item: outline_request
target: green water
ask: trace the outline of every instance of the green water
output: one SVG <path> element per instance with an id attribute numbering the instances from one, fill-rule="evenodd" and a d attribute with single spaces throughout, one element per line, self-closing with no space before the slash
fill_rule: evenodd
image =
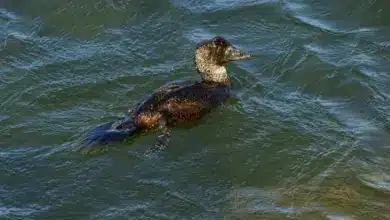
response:
<path id="1" fill-rule="evenodd" d="M 390 219 L 390 3 L 385 0 L 288 0 L 164 0 L 158 1 L 76 0 L 2 0 L 0 7 L 0 219 L 332 219 Z M 142 136 L 135 140 L 113 145 L 105 152 L 91 155 L 73 151 L 70 144 L 100 124 L 120 118 L 143 97 L 162 85 L 174 80 L 195 80 L 199 78 L 194 67 L 194 48 L 198 43 L 217 35 L 224 36 L 238 47 L 255 55 L 256 59 L 232 63 L 228 69 L 234 81 L 235 101 L 216 110 L 194 127 L 173 129 L 169 148 L 151 158 L 142 153 L 156 141 L 156 134 Z"/>

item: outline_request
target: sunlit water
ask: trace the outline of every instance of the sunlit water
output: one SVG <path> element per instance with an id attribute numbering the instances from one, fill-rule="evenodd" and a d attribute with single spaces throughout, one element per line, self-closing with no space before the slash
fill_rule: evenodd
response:
<path id="1" fill-rule="evenodd" d="M 297 0 L 293 1 L 259 0 L 202 0 L 120 1 L 10 0 L 0 2 L 0 219 L 297 219 L 390 219 L 390 3 L 385 0 Z M 199 77 L 194 69 L 193 54 L 197 43 L 221 34 L 238 47 L 255 55 L 256 59 L 230 64 L 229 70 L 234 80 L 235 101 L 216 110 L 195 127 L 173 129 L 169 148 L 152 157 L 143 156 L 143 152 L 156 141 L 156 135 L 152 134 L 111 146 L 98 154 L 86 154 L 72 150 L 71 143 L 99 124 L 120 118 L 143 97 L 167 82 L 180 79 L 195 80 Z"/>

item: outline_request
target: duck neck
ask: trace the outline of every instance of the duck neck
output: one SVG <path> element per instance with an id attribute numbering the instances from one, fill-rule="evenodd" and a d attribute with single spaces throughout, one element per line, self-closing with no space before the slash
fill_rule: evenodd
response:
<path id="1" fill-rule="evenodd" d="M 211 83 L 225 84 L 229 85 L 231 84 L 231 80 L 227 73 L 227 71 L 226 66 L 213 64 L 202 59 L 196 59 L 196 64 L 197 70 L 200 74 L 204 82 Z"/>

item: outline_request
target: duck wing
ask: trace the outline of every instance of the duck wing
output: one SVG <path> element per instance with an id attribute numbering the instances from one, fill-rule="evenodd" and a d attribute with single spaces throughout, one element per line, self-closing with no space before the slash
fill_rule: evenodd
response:
<path id="1" fill-rule="evenodd" d="M 171 84 L 159 89 L 138 105 L 134 112 L 133 116 L 136 118 L 143 119 L 143 121 L 150 121 L 151 124 L 157 124 L 158 120 L 164 119 L 168 125 L 174 125 L 199 119 L 207 113 L 213 108 L 221 104 L 230 97 L 230 87 L 219 84 L 207 84 L 202 82 L 187 85 Z"/>

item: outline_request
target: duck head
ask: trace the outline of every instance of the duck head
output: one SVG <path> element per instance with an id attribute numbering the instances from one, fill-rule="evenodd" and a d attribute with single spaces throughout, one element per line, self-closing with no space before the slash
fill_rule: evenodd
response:
<path id="1" fill-rule="evenodd" d="M 227 73 L 226 65 L 233 61 L 247 59 L 251 57 L 250 55 L 236 48 L 229 42 L 223 37 L 218 36 L 210 40 L 204 42 L 199 46 L 197 48 L 195 54 L 195 59 L 197 70 L 201 75 L 203 81 L 208 82 L 226 83 L 230 83 L 230 79 Z"/>

